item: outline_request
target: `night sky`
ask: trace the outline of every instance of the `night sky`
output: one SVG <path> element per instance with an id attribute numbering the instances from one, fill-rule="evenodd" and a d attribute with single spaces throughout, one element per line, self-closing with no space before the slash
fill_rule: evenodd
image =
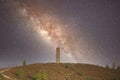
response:
<path id="1" fill-rule="evenodd" d="M 110 65 L 114 62 L 119 65 L 120 65 L 120 1 L 118 0 L 0 0 L 0 68 L 3 67 L 21 65 L 23 60 L 27 60 L 26 61 L 28 64 L 37 63 L 52 63 L 56 61 L 55 58 L 55 49 L 57 46 L 61 47 L 61 62 L 78 63 L 85 63 L 98 65 L 105 66 L 106 64 Z M 53 24 L 55 27 L 51 28 L 49 24 Z M 54 30 L 59 30 L 55 32 L 51 32 Z M 47 26 L 48 23 L 48 28 Z M 41 34 L 46 34 L 44 35 Z"/>

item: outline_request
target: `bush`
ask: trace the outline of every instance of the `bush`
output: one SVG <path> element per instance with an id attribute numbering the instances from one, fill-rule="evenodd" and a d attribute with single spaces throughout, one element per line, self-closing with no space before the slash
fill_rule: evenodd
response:
<path id="1" fill-rule="evenodd" d="M 117 78 L 113 78 L 110 80 L 119 80 Z"/>
<path id="2" fill-rule="evenodd" d="M 34 80 L 41 80 L 42 76 L 43 75 L 39 72 L 37 72 L 34 76 Z"/>
<path id="3" fill-rule="evenodd" d="M 22 70 L 19 70 L 17 77 L 21 79 L 22 78 L 25 76 L 25 71 L 21 69 Z"/>
<path id="4" fill-rule="evenodd" d="M 77 75 L 82 76 L 83 76 L 83 73 L 81 72 L 77 72 Z"/>
<path id="5" fill-rule="evenodd" d="M 4 78 L 2 74 L 0 72 L 0 80 L 4 80 Z"/>
<path id="6" fill-rule="evenodd" d="M 65 65 L 65 68 L 68 68 L 68 65 Z"/>
<path id="7" fill-rule="evenodd" d="M 44 80 L 48 80 L 47 75 L 47 74 L 44 70 L 42 73 L 43 77 L 42 75 L 43 79 Z"/>
<path id="8" fill-rule="evenodd" d="M 48 74 L 44 71 L 40 71 L 40 72 L 35 73 L 34 78 L 34 80 L 48 80 L 47 75 Z"/>

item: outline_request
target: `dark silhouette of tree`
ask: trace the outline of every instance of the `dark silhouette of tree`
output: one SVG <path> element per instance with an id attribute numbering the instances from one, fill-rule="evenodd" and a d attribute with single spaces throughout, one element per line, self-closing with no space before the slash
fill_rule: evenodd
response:
<path id="1" fill-rule="evenodd" d="M 117 66 L 117 69 L 115 70 L 120 71 L 120 66 Z"/>
<path id="2" fill-rule="evenodd" d="M 23 61 L 23 66 L 25 66 L 26 65 L 26 61 L 24 59 Z"/>
<path id="3" fill-rule="evenodd" d="M 106 69 L 110 69 L 110 68 L 106 63 Z"/>
<path id="4" fill-rule="evenodd" d="M 116 65 L 114 61 L 112 64 L 112 69 L 116 69 Z"/>

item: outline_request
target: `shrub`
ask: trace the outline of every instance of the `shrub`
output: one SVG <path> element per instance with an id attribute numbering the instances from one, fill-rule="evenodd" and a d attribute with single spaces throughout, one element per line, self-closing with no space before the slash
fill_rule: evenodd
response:
<path id="1" fill-rule="evenodd" d="M 40 72 L 36 72 L 38 73 L 35 73 L 34 78 L 34 80 L 41 80 L 42 78 L 42 74 Z"/>
<path id="2" fill-rule="evenodd" d="M 43 79 L 44 80 L 48 80 L 47 75 L 47 74 L 44 70 L 42 73 L 43 77 L 42 75 Z"/>
<path id="3" fill-rule="evenodd" d="M 0 72 L 0 80 L 4 80 L 4 78 L 2 74 Z"/>
<path id="4" fill-rule="evenodd" d="M 40 71 L 40 72 L 35 73 L 34 78 L 34 80 L 48 80 L 47 75 L 48 74 L 44 71 Z"/>
<path id="5" fill-rule="evenodd" d="M 66 66 L 65 64 L 65 68 L 68 68 L 67 64 Z"/>
<path id="6" fill-rule="evenodd" d="M 21 69 L 22 70 L 19 70 L 17 77 L 21 79 L 22 78 L 25 76 L 25 71 Z"/>
<path id="7" fill-rule="evenodd" d="M 81 72 L 77 72 L 77 75 L 82 76 L 83 76 L 83 73 Z"/>
<path id="8" fill-rule="evenodd" d="M 119 80 L 117 78 L 113 78 L 110 80 Z"/>

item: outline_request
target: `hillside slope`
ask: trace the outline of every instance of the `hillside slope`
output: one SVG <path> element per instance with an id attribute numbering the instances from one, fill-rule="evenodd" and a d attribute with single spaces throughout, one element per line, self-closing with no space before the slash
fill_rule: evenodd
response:
<path id="1" fill-rule="evenodd" d="M 86 64 L 65 64 L 67 63 L 62 64 L 48 63 L 44 64 L 34 64 L 23 66 L 16 67 L 12 68 L 9 70 L 3 73 L 6 75 L 14 79 L 23 80 L 34 80 L 35 75 L 38 73 L 43 76 L 46 77 L 47 80 L 120 80 L 120 71 L 115 70 L 111 69 L 107 69 L 99 66 Z"/>

